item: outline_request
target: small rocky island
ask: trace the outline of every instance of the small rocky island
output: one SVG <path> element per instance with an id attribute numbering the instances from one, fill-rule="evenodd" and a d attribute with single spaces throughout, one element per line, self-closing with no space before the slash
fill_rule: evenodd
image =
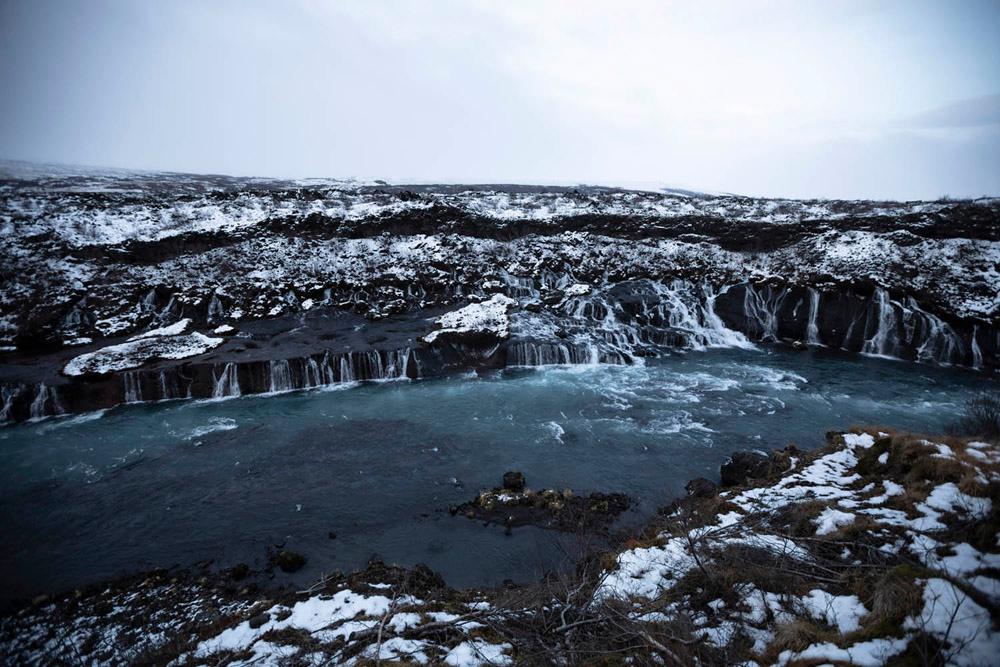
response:
<path id="1" fill-rule="evenodd" d="M 570 489 L 547 489 L 536 491 L 527 488 L 524 474 L 516 471 L 509 471 L 503 475 L 503 486 L 482 492 L 473 500 L 451 508 L 450 513 L 491 524 L 500 524 L 509 529 L 524 525 L 530 525 L 574 532 L 606 531 L 617 516 L 629 508 L 631 501 L 627 495 L 619 493 L 592 493 L 586 496 L 575 495 Z"/>

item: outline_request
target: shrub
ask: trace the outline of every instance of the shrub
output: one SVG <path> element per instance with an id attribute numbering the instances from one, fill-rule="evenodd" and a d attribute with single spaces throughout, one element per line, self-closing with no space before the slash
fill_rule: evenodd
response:
<path id="1" fill-rule="evenodd" d="M 977 394 L 966 402 L 965 412 L 957 425 L 957 431 L 963 435 L 986 438 L 995 440 L 1000 439 L 1000 391 L 988 391 Z"/>

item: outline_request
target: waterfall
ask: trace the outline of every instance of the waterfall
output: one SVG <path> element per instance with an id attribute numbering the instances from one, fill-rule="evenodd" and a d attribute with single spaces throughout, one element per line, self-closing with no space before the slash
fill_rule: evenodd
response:
<path id="1" fill-rule="evenodd" d="M 877 306 L 877 324 L 875 332 L 870 339 L 865 340 L 861 350 L 862 354 L 898 358 L 898 338 L 896 330 L 897 318 L 895 310 L 889 299 L 888 293 L 883 288 L 878 288 L 869 308 L 869 314 L 866 326 L 865 333 L 869 330 L 873 309 Z"/>
<path id="2" fill-rule="evenodd" d="M 237 397 L 241 395 L 240 386 L 238 381 L 236 364 L 230 362 L 225 365 L 221 373 L 215 378 L 215 383 L 212 394 L 213 398 L 233 397 Z"/>
<path id="3" fill-rule="evenodd" d="M 716 293 L 712 291 L 709 285 L 705 284 L 702 289 L 704 298 L 703 315 L 705 326 L 702 331 L 707 347 L 735 347 L 747 349 L 751 349 L 755 346 L 748 340 L 744 334 L 728 328 L 715 312 L 715 303 L 718 296 L 728 291 L 730 287 L 726 286 Z"/>
<path id="4" fill-rule="evenodd" d="M 216 294 L 213 294 L 209 303 L 208 308 L 207 321 L 210 323 L 214 323 L 218 321 L 222 321 L 225 317 L 225 311 L 222 303 Z"/>
<path id="5" fill-rule="evenodd" d="M 817 323 L 820 301 L 820 295 L 819 291 L 812 287 L 808 287 L 810 301 L 808 321 L 806 329 L 806 343 L 814 346 L 821 345 Z"/>
<path id="6" fill-rule="evenodd" d="M 760 330 L 760 341 L 778 341 L 778 314 L 782 304 L 788 293 L 787 288 L 783 288 L 776 296 L 772 294 L 772 290 L 769 286 L 764 288 L 767 295 L 758 292 L 752 283 L 748 283 L 744 292 L 744 315 L 750 320 L 754 322 Z"/>
<path id="7" fill-rule="evenodd" d="M 518 341 L 508 344 L 506 351 L 506 367 L 531 367 L 555 365 L 596 365 L 601 363 L 615 365 L 629 365 L 629 358 L 617 351 L 601 351 L 597 345 L 588 343 L 576 344 L 554 343 L 540 343 L 529 341 Z"/>
<path id="8" fill-rule="evenodd" d="M 979 369 L 983 368 L 983 357 L 981 349 L 977 340 L 979 325 L 974 325 L 971 340 L 972 368 Z"/>
<path id="9" fill-rule="evenodd" d="M 123 373 L 124 393 L 124 397 L 125 403 L 135 403 L 143 401 L 139 375 L 136 371 Z"/>
<path id="10" fill-rule="evenodd" d="M 512 275 L 504 269 L 500 269 L 499 274 L 502 281 L 506 285 L 508 294 L 514 298 L 519 298 L 536 299 L 540 296 L 539 292 L 535 287 L 534 280 L 530 278 L 518 277 Z"/>
<path id="11" fill-rule="evenodd" d="M 349 360 L 349 355 L 345 355 L 341 356 L 339 365 L 340 375 L 340 382 L 354 382 L 356 379 L 353 371 L 353 367 Z"/>
<path id="12" fill-rule="evenodd" d="M 294 389 L 290 367 L 288 360 L 273 360 L 269 362 L 270 378 L 270 393 L 289 391 Z"/>
<path id="13" fill-rule="evenodd" d="M 906 300 L 908 307 L 904 313 L 904 323 L 908 318 L 911 322 L 907 342 L 916 347 L 916 361 L 921 362 L 934 362 L 942 364 L 951 364 L 961 362 L 964 355 L 964 345 L 961 339 L 951 326 L 936 316 L 921 309 L 915 300 L 911 297 Z"/>
<path id="14" fill-rule="evenodd" d="M 38 384 L 36 390 L 36 394 L 30 406 L 30 421 L 36 421 L 50 415 L 64 414 L 65 411 L 59 400 L 56 389 L 47 387 L 43 382 Z"/>
<path id="15" fill-rule="evenodd" d="M 146 313 L 155 313 L 156 307 L 157 295 L 155 289 L 151 289 L 145 296 L 141 306 L 141 310 Z"/>
<path id="16" fill-rule="evenodd" d="M 178 384 L 176 376 L 173 374 L 168 375 L 163 369 L 159 373 L 160 400 L 166 400 L 184 398 Z M 186 396 L 190 398 L 190 385 Z"/>
<path id="17" fill-rule="evenodd" d="M 0 425 L 12 420 L 11 415 L 14 400 L 23 390 L 23 386 L 9 386 L 5 385 L 0 388 L 0 401 L 2 401 L 2 405 L 0 405 Z"/>
<path id="18" fill-rule="evenodd" d="M 333 384 L 337 381 L 335 371 L 331 363 L 332 355 L 328 350 L 324 355 L 322 363 L 322 369 L 324 381 L 324 384 Z"/>
<path id="19" fill-rule="evenodd" d="M 324 374 L 319 365 L 312 357 L 307 357 L 304 363 L 303 372 L 303 388 L 313 388 L 325 384 Z"/>
<path id="20" fill-rule="evenodd" d="M 30 421 L 41 419 L 45 416 L 45 407 L 48 400 L 48 391 L 45 383 L 40 383 L 36 389 L 36 394 L 30 406 Z"/>
<path id="21" fill-rule="evenodd" d="M 392 379 L 405 378 L 407 366 L 410 354 L 410 349 L 406 348 L 402 350 L 390 350 L 387 354 L 387 362 L 385 368 L 385 379 Z"/>

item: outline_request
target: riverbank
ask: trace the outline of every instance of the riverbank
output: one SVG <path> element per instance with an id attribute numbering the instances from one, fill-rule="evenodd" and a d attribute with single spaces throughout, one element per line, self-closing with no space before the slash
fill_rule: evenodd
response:
<path id="1" fill-rule="evenodd" d="M 999 649 L 1000 559 L 1000 450 L 996 444 L 956 438 L 930 438 L 876 429 L 828 434 L 827 446 L 809 453 L 786 449 L 723 476 L 741 484 L 717 490 L 702 484 L 615 551 L 582 560 L 574 572 L 554 575 L 539 584 L 496 589 L 455 590 L 426 569 L 403 570 L 375 563 L 362 573 L 329 576 L 302 591 L 261 590 L 233 571 L 219 576 L 162 572 L 43 600 L 2 622 L 5 653 L 36 665 L 56 660 L 204 664 L 370 662 L 376 659 L 465 665 L 620 659 L 628 655 L 634 663 L 804 664 L 839 661 L 872 666 L 892 660 L 967 665 L 989 664 Z"/>

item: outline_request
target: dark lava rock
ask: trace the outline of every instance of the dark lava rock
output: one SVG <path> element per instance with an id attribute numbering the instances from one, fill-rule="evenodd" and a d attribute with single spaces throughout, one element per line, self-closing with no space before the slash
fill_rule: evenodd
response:
<path id="1" fill-rule="evenodd" d="M 728 461 L 721 466 L 720 471 L 721 484 L 723 487 L 743 485 L 749 480 L 764 478 L 770 473 L 770 460 L 767 455 L 752 451 L 736 451 Z"/>
<path id="2" fill-rule="evenodd" d="M 514 471 L 508 471 L 503 476 L 503 488 L 510 491 L 519 492 L 525 488 L 525 477 L 522 472 Z"/>
<path id="3" fill-rule="evenodd" d="M 570 532 L 578 531 L 591 532 L 600 532 L 608 529 L 616 517 L 630 507 L 632 501 L 627 495 L 619 493 L 593 493 L 588 496 L 577 496 L 570 490 L 546 489 L 538 492 L 525 488 L 521 491 L 513 491 L 508 488 L 497 488 L 483 492 L 473 500 L 458 506 L 454 511 L 470 519 L 481 521 L 486 525 L 495 524 L 504 526 L 508 531 L 515 527 L 527 525 Z"/>
<path id="4" fill-rule="evenodd" d="M 281 550 L 273 556 L 270 560 L 272 566 L 276 566 L 286 573 L 292 573 L 301 569 L 306 564 L 306 557 L 296 552 L 288 550 Z"/>
<path id="5" fill-rule="evenodd" d="M 355 590 L 373 584 L 381 586 L 388 584 L 394 589 L 407 591 L 419 595 L 427 595 L 446 588 L 445 580 L 425 564 L 419 563 L 410 568 L 387 564 L 376 557 L 369 561 L 364 570 L 350 574 L 347 578 L 348 585 Z"/>
<path id="6" fill-rule="evenodd" d="M 690 497 L 703 498 L 711 497 L 716 494 L 718 486 L 713 482 L 705 478 L 700 477 L 691 480 L 685 485 L 685 490 Z"/>
<path id="7" fill-rule="evenodd" d="M 244 563 L 238 563 L 229 570 L 228 574 L 230 579 L 234 581 L 240 581 L 246 578 L 250 574 L 250 569 L 248 565 Z"/>
<path id="8" fill-rule="evenodd" d="M 254 616 L 248 620 L 249 627 L 252 629 L 256 629 L 262 626 L 271 620 L 270 615 L 265 612 Z"/>

